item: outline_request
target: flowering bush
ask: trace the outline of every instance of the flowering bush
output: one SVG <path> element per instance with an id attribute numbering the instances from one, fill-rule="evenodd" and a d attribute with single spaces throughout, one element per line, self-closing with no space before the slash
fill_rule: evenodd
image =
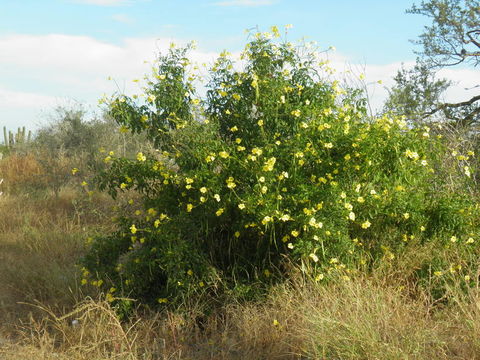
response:
<path id="1" fill-rule="evenodd" d="M 266 284 L 285 275 L 289 264 L 296 264 L 319 281 L 340 276 L 347 280 L 349 273 L 381 261 L 391 261 L 399 251 L 413 243 L 437 242 L 438 246 L 455 247 L 469 253 L 476 249 L 477 209 L 467 194 L 449 192 L 435 176 L 449 152 L 430 128 L 409 125 L 401 118 L 383 117 L 371 120 L 366 114 L 366 102 L 359 90 L 342 87 L 330 78 L 331 69 L 306 47 L 294 47 L 290 42 L 277 42 L 278 30 L 273 28 L 273 35 L 257 33 L 242 54 L 242 69 L 224 51 L 211 69 L 206 96 L 202 99 L 195 93 L 196 69 L 187 58 L 190 46 L 180 49 L 174 47 L 162 57 L 142 96 L 114 96 L 109 102 L 109 113 L 125 131 L 147 134 L 157 149 L 149 153 L 140 153 L 133 159 L 108 156 L 106 169 L 97 176 L 96 183 L 114 197 L 120 192 L 133 197 L 119 207 L 116 232 L 93 240 L 84 262 L 84 282 L 109 288 L 109 299 L 121 293 L 149 303 L 170 303 L 192 293 L 215 291 L 261 283 Z M 462 160 L 462 180 L 468 185 L 472 171 L 466 153 Z M 438 263 L 435 270 L 442 271 L 446 264 Z"/>

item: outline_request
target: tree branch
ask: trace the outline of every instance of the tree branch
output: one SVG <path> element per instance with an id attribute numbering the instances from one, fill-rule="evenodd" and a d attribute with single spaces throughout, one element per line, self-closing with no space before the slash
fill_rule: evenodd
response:
<path id="1" fill-rule="evenodd" d="M 473 110 L 465 116 L 461 118 L 446 114 L 446 110 L 447 111 L 451 109 L 455 109 L 471 105 L 480 100 L 480 95 L 476 95 L 469 100 L 457 103 L 444 103 L 439 105 L 434 109 L 430 111 L 423 114 L 422 119 L 429 117 L 442 110 L 447 117 L 447 118 L 458 121 L 460 121 L 466 124 L 473 122 L 475 115 L 480 114 L 480 107 L 478 107 Z"/>

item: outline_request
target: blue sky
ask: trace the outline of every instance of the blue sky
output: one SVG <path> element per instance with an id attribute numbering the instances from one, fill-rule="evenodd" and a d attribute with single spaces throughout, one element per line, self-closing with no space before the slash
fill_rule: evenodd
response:
<path id="1" fill-rule="evenodd" d="M 421 16 L 406 14 L 404 10 L 412 6 L 413 0 L 328 0 L 81 0 L 0 0 L 0 125 L 9 127 L 24 126 L 33 129 L 44 123 L 55 106 L 78 101 L 94 111 L 97 98 L 117 90 L 115 83 L 106 80 L 111 75 L 122 89 L 128 90 L 132 87 L 129 81 L 149 71 L 143 60 L 153 60 L 157 51 L 165 48 L 170 41 L 181 42 L 196 40 L 199 45 L 196 58 L 208 61 L 225 48 L 233 52 L 242 50 L 246 40 L 245 29 L 256 27 L 263 31 L 274 25 L 294 24 L 287 37 L 292 41 L 305 37 L 316 42 L 325 49 L 332 45 L 337 49 L 332 61 L 338 66 L 347 63 L 365 72 L 369 81 L 383 80 L 387 87 L 402 62 L 411 65 L 415 61 L 414 46 L 409 40 L 417 37 L 429 20 Z M 447 70 L 444 75 L 458 81 L 472 80 L 472 69 Z M 373 102 L 379 105 L 387 92 L 381 85 L 372 92 Z"/>

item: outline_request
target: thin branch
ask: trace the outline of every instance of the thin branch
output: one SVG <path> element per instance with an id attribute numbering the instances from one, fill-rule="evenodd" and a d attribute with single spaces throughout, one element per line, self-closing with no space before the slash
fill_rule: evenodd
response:
<path id="1" fill-rule="evenodd" d="M 480 35 L 480 30 L 476 29 L 477 30 L 473 30 L 469 31 L 466 33 L 470 40 L 473 44 L 480 48 L 480 42 L 479 42 L 470 34 L 475 33 L 476 35 Z"/>

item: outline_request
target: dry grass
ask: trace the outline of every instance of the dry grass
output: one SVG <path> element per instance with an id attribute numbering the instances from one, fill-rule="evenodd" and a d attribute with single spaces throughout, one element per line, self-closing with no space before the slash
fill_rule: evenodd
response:
<path id="1" fill-rule="evenodd" d="M 18 154 L 11 154 L 0 161 L 0 178 L 4 179 L 2 186 L 3 191 L 12 193 L 13 192 L 17 192 L 26 188 L 34 188 L 42 183 L 43 173 L 42 167 L 33 154 L 29 153 L 24 155 Z"/>
<path id="2" fill-rule="evenodd" d="M 6 345 L 0 351 L 2 358 L 14 360 L 27 358 L 91 360 L 112 359 L 477 359 L 479 354 L 480 293 L 473 291 L 456 304 L 446 308 L 432 309 L 428 302 L 412 298 L 403 290 L 393 287 L 386 287 L 366 278 L 358 278 L 353 280 L 324 286 L 307 282 L 278 286 L 267 300 L 261 303 L 244 305 L 228 305 L 206 319 L 201 330 L 188 312 L 139 314 L 130 323 L 121 323 L 107 302 L 89 300 L 80 303 L 76 309 L 62 316 L 42 306 L 38 306 L 44 315 L 41 321 L 32 319 L 17 331 L 20 341 Z M 72 325 L 72 320 L 77 320 L 79 325 Z"/>
<path id="3" fill-rule="evenodd" d="M 100 198 L 101 208 L 91 209 L 92 203 L 82 199 L 74 189 L 64 189 L 58 198 L 51 195 L 40 197 L 17 195 L 2 195 L 0 199 L 0 289 L 0 323 L 11 323 L 26 317 L 32 309 L 19 303 L 38 301 L 48 304 L 53 304 L 60 310 L 71 308 L 76 303 L 81 300 L 83 295 L 78 283 L 78 269 L 76 265 L 85 248 L 85 238 L 108 225 L 102 223 L 102 215 L 108 206 L 106 200 Z"/>

